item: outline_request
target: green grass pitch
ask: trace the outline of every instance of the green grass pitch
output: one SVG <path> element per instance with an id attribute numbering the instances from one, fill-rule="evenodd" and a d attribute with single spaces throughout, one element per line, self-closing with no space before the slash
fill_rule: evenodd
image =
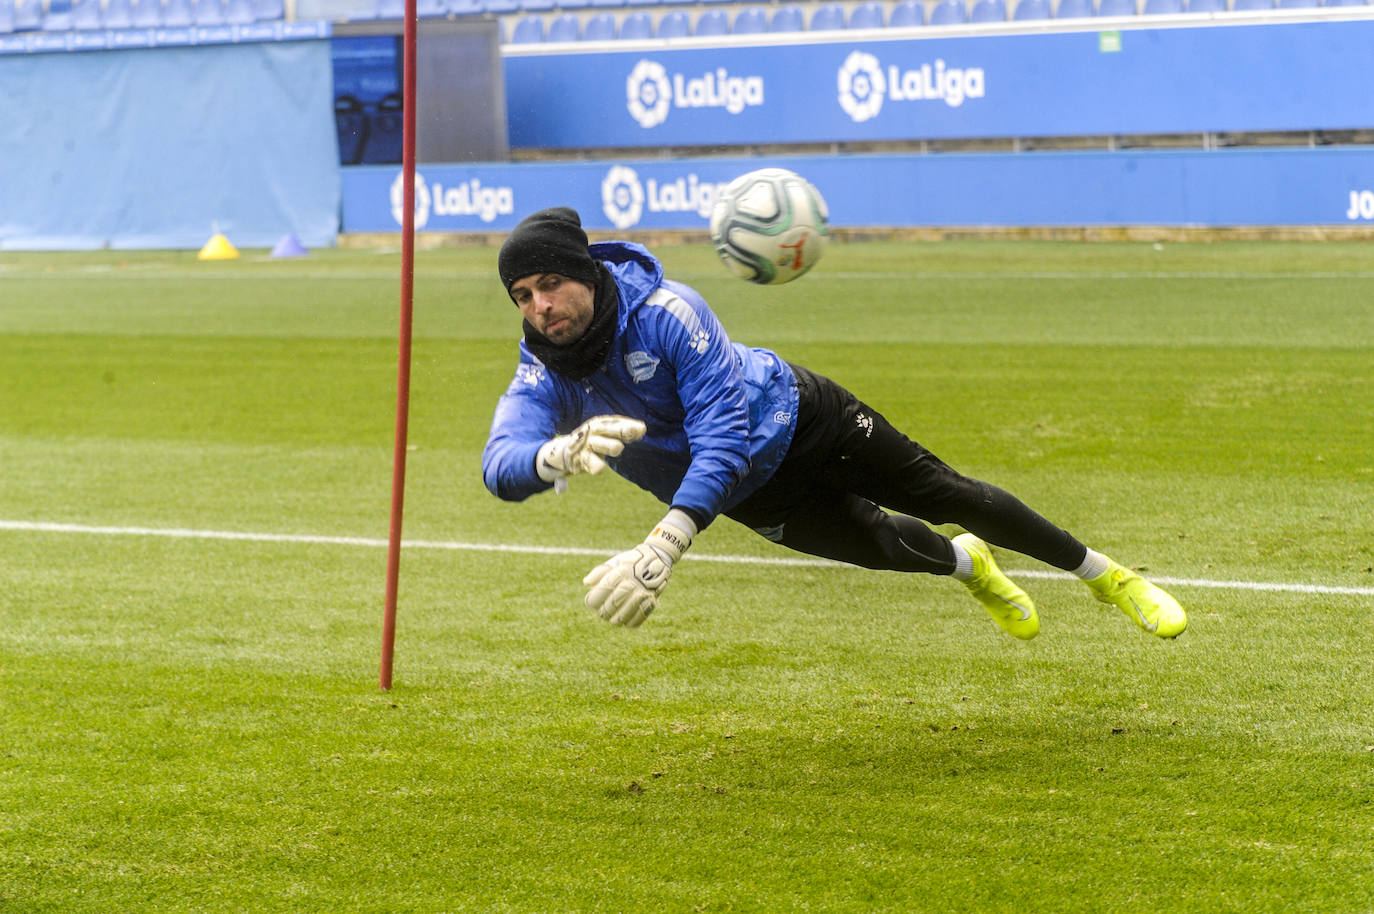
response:
<path id="1" fill-rule="evenodd" d="M 317 251 L 304 260 L 201 263 L 190 253 L 0 254 L 0 912 L 900 912 L 1101 911 L 1370 912 L 1374 903 L 1374 263 L 1368 244 L 1100 244 L 966 241 L 835 244 L 812 274 L 787 287 L 759 289 L 728 277 L 706 245 L 661 247 L 668 269 L 711 299 L 735 339 L 767 346 L 840 380 L 957 468 L 1005 486 L 1098 548 L 1163 580 L 1190 611 L 1190 630 L 1173 644 L 1151 639 L 1076 583 L 1002 552 L 1041 607 L 1041 637 L 1014 642 L 951 580 L 773 561 L 792 555 L 723 520 L 701 535 L 642 630 L 611 629 L 581 606 L 581 577 L 599 558 L 638 543 L 664 509 L 609 473 L 515 506 L 498 502 L 480 484 L 479 457 L 494 402 L 512 374 L 518 317 L 493 275 L 494 248 L 421 252 L 417 258 L 413 407 L 394 691 L 377 690 L 395 386 L 399 256 L 393 251 Z"/>

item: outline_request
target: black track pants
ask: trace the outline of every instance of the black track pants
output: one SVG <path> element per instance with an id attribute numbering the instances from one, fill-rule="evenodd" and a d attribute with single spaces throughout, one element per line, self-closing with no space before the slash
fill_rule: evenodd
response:
<path id="1" fill-rule="evenodd" d="M 1087 551 L 1075 538 L 1002 489 L 958 473 L 933 454 L 894 428 L 884 417 L 835 382 L 793 364 L 799 387 L 798 427 L 787 456 L 770 481 L 725 515 L 794 550 L 870 568 L 948 574 L 955 568 L 949 540 L 923 523 L 959 525 L 990 543 L 1037 559 L 1060 569 L 1073 570 L 1081 564 Z"/>

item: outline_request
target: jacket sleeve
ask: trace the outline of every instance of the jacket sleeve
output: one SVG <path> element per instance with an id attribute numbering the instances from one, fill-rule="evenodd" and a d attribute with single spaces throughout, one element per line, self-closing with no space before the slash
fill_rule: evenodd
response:
<path id="1" fill-rule="evenodd" d="M 685 414 L 683 424 L 690 451 L 690 465 L 670 503 L 697 513 L 708 523 L 722 511 L 732 492 L 747 477 L 750 467 L 750 426 L 748 394 L 739 359 L 722 325 L 702 299 L 687 287 L 678 286 L 672 290 L 678 294 L 655 312 L 660 345 L 671 361 L 676 377 L 678 394 Z"/>
<path id="2" fill-rule="evenodd" d="M 571 414 L 566 402 L 566 392 L 541 364 L 521 348 L 521 359 L 512 382 L 497 404 L 488 439 L 482 454 L 483 479 L 489 491 L 503 500 L 518 501 L 550 488 L 551 484 L 539 477 L 535 468 L 536 454 L 543 443 L 558 434 L 566 416 Z"/>

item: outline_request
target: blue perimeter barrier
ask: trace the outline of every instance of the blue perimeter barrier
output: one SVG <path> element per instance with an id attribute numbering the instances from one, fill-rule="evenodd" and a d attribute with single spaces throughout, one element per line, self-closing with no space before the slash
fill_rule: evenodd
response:
<path id="1" fill-rule="evenodd" d="M 317 39 L 225 43 L 83 53 L 0 53 L 0 195 L 0 249 L 200 248 L 217 229 L 238 246 L 269 247 L 290 232 L 308 246 L 329 246 L 337 242 L 340 183 L 329 42 Z"/>
<path id="2" fill-rule="evenodd" d="M 574 206 L 590 230 L 705 230 L 711 205 L 725 183 L 743 172 L 772 164 L 799 172 L 815 184 L 829 204 L 832 225 L 838 228 L 980 226 L 1324 226 L 1374 223 L 1374 149 L 1357 147 L 1178 150 L 722 158 L 551 164 L 422 166 L 416 174 L 416 228 L 421 232 L 479 233 L 508 231 L 527 213 L 553 204 Z M 401 169 L 393 166 L 361 166 L 343 170 L 343 231 L 349 233 L 393 233 L 400 230 Z"/>
<path id="3" fill-rule="evenodd" d="M 331 23 L 321 21 L 297 22 L 279 21 L 208 26 L 76 30 L 51 32 L 33 31 L 11 34 L 0 34 L 0 54 L 24 54 L 165 47 L 177 47 L 326 38 L 332 33 Z"/>
<path id="4" fill-rule="evenodd" d="M 1374 81 L 1374 20 L 1147 25 L 1117 20 L 1083 26 L 1037 23 L 1000 24 L 1007 33 L 944 35 L 934 28 L 838 33 L 719 39 L 719 46 L 637 42 L 629 48 L 548 51 L 535 44 L 503 48 L 512 148 L 620 148 L 1011 137 L 1307 130 L 1367 127 L 1374 115 L 1370 86 Z"/>

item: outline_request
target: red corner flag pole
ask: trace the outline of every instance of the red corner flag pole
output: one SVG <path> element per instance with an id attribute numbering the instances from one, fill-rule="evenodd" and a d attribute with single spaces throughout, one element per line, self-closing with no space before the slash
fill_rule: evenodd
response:
<path id="1" fill-rule="evenodd" d="M 416 113 L 416 88 L 417 0 L 405 0 L 403 51 L 403 141 L 402 248 L 397 397 L 385 606 L 379 682 L 381 690 L 391 690 L 396 621 L 408 424 L 413 306 Z"/>

